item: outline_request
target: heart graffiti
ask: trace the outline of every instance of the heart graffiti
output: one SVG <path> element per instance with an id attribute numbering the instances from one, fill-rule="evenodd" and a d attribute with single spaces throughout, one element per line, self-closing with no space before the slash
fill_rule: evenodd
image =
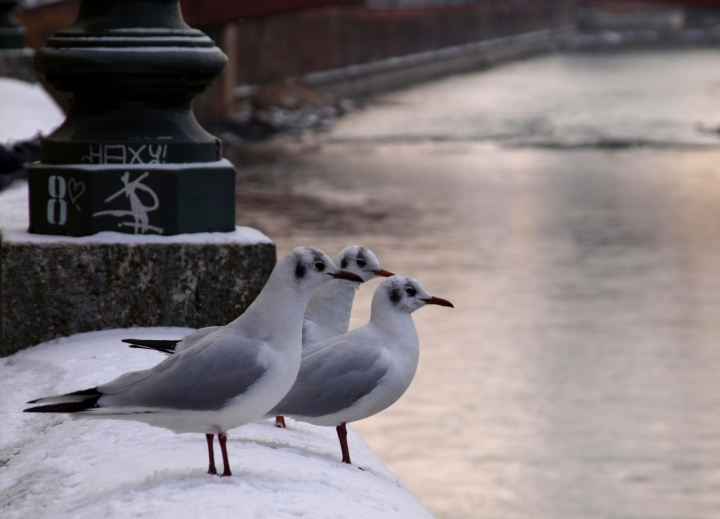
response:
<path id="1" fill-rule="evenodd" d="M 77 201 L 85 192 L 85 186 L 84 182 L 77 181 L 72 177 L 68 182 L 68 193 L 71 203 L 80 211 L 80 207 Z"/>

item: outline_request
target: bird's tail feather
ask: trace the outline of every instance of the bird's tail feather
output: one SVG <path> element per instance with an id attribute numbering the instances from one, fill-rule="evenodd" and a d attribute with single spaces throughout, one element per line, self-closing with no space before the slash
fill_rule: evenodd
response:
<path id="1" fill-rule="evenodd" d="M 95 388 L 83 390 L 63 395 L 59 395 L 37 399 L 27 403 L 30 404 L 44 404 L 42 405 L 26 409 L 23 412 L 37 412 L 50 413 L 59 412 L 70 413 L 96 407 L 99 399 L 103 394 Z"/>
<path id="2" fill-rule="evenodd" d="M 177 343 L 181 340 L 156 340 L 134 339 L 124 339 L 122 342 L 129 344 L 131 348 L 154 350 L 169 354 L 174 354 Z"/>

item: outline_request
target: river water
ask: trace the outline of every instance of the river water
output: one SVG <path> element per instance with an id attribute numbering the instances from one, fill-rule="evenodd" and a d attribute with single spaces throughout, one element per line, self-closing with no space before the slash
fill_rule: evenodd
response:
<path id="1" fill-rule="evenodd" d="M 414 314 L 421 341 L 421 362 L 412 386 L 399 402 L 385 412 L 352 425 L 405 484 L 440 519 L 563 519 L 638 518 L 687 519 L 720 517 L 720 134 L 713 130 L 720 122 L 720 52 L 703 50 L 602 55 L 554 55 L 502 65 L 487 71 L 447 78 L 382 97 L 342 119 L 328 135 L 284 139 L 232 155 L 239 167 L 238 222 L 262 229 L 277 241 L 279 255 L 298 245 L 314 245 L 333 255 L 344 246 L 357 243 L 372 248 L 385 268 L 417 278 L 430 293 L 451 300 L 457 308 L 427 307 Z M 366 322 L 375 281 L 360 289 L 351 326 Z"/>

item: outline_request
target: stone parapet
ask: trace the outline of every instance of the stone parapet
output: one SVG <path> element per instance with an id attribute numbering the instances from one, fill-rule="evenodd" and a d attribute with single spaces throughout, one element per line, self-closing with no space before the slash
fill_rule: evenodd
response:
<path id="1" fill-rule="evenodd" d="M 0 77 L 5 77 L 17 79 L 31 83 L 35 83 L 38 79 L 33 60 L 33 51 L 30 49 L 0 49 Z"/>
<path id="2" fill-rule="evenodd" d="M 0 217 L 0 356 L 6 356 L 23 348 L 58 337 L 89 331 L 137 326 L 177 326 L 200 327 L 226 324 L 240 315 L 255 298 L 264 285 L 276 261 L 275 245 L 263 234 L 253 229 L 239 228 L 230 233 L 203 233 L 171 236 L 135 235 L 107 232 L 80 238 L 27 234 L 27 217 L 23 213 L 17 220 L 7 217 L 8 213 L 17 215 L 22 207 L 27 207 L 27 188 L 23 186 L 2 195 Z"/>

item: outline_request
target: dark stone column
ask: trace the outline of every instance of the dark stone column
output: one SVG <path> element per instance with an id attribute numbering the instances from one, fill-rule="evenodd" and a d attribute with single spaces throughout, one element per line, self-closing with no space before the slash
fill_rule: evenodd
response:
<path id="1" fill-rule="evenodd" d="M 18 24 L 13 15 L 13 13 L 19 4 L 19 0 L 0 0 L 0 49 L 23 49 L 25 46 L 25 36 L 24 29 Z"/>
<path id="2" fill-rule="evenodd" d="M 193 98 L 209 86 L 226 65 L 226 57 L 206 35 L 185 25 L 176 0 L 82 0 L 77 23 L 48 40 L 47 45 L 36 53 L 36 65 L 54 87 L 70 96 L 70 111 L 63 125 L 43 140 L 41 162 L 30 167 L 30 233 L 82 236 L 110 230 L 128 233 L 174 234 L 200 232 L 229 232 L 235 228 L 234 168 L 221 157 L 221 142 L 201 128 L 190 110 Z"/>
<path id="3" fill-rule="evenodd" d="M 33 83 L 37 80 L 35 68 L 33 62 L 33 51 L 25 46 L 25 31 L 17 22 L 13 14 L 19 4 L 19 0 L 0 0 L 0 77 L 8 77 Z"/>

